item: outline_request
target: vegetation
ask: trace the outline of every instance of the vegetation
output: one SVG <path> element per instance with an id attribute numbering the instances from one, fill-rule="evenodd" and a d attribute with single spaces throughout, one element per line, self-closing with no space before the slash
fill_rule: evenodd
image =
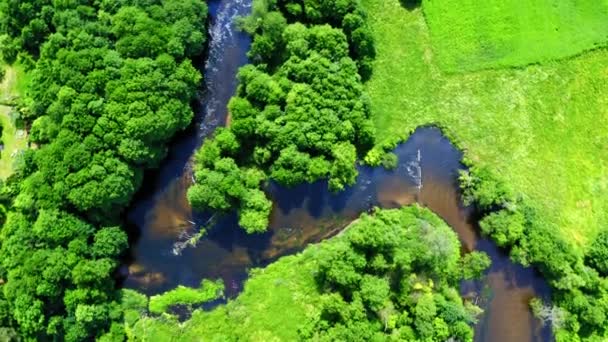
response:
<path id="1" fill-rule="evenodd" d="M 608 4 L 604 1 L 587 0 L 577 1 L 543 0 L 522 2 L 515 0 L 473 2 L 457 2 L 446 0 L 424 1 L 423 9 L 430 31 L 438 63 L 445 71 L 466 71 L 509 66 L 519 66 L 548 61 L 577 55 L 587 50 L 608 46 Z"/>
<path id="2" fill-rule="evenodd" d="M 175 289 L 171 290 L 159 295 L 151 296 L 149 303 L 149 310 L 151 313 L 160 314 L 166 312 L 171 306 L 178 305 L 183 305 L 190 306 L 204 303 L 222 296 L 224 286 L 221 280 L 215 282 L 207 280 L 203 280 L 200 285 L 200 288 L 196 289 L 183 286 L 179 286 Z"/>
<path id="3" fill-rule="evenodd" d="M 344 234 L 308 248 L 300 254 L 282 258 L 265 268 L 253 271 L 244 291 L 237 299 L 210 311 L 195 311 L 191 319 L 180 325 L 169 317 L 141 317 L 131 329 L 133 340 L 143 339 L 193 341 L 203 336 L 207 339 L 220 341 L 247 340 L 275 340 L 290 341 L 299 339 L 364 341 L 371 340 L 407 340 L 442 341 L 453 338 L 463 341 L 472 341 L 473 331 L 471 326 L 480 309 L 460 298 L 457 287 L 463 276 L 478 275 L 490 265 L 486 254 L 476 253 L 461 258 L 459 241 L 452 229 L 427 209 L 413 206 L 390 210 L 376 210 L 373 215 L 365 214 L 350 226 Z"/>
<path id="4" fill-rule="evenodd" d="M 355 168 L 356 159 L 373 145 L 375 135 L 367 106 L 362 94 L 361 76 L 369 75 L 369 67 L 375 52 L 369 31 L 365 25 L 364 14 L 355 0 L 337 2 L 332 0 L 310 1 L 261 1 L 255 1 L 253 15 L 242 20 L 242 26 L 254 37 L 249 56 L 253 63 L 242 68 L 239 73 L 239 85 L 236 96 L 230 101 L 231 128 L 218 131 L 213 139 L 207 139 L 195 158 L 195 184 L 188 192 L 189 201 L 195 208 L 222 211 L 237 209 L 239 216 L 239 224 L 249 232 L 262 232 L 267 228 L 271 204 L 259 187 L 268 178 L 288 186 L 329 178 L 329 188 L 338 191 L 355 182 L 357 172 Z"/>
<path id="5" fill-rule="evenodd" d="M 0 122 L 3 128 L 1 137 L 2 141 L 3 149 L 0 155 L 0 179 L 4 180 L 8 178 L 13 172 L 15 161 L 22 152 L 28 147 L 27 134 L 24 130 L 18 128 L 18 124 L 21 124 L 18 119 L 18 109 L 14 99 L 25 93 L 24 87 L 27 85 L 27 78 L 21 66 L 17 65 L 8 67 L 5 70 L 4 80 L 0 83 Z"/>
<path id="6" fill-rule="evenodd" d="M 0 200 L 5 207 L 10 208 L 0 235 L 1 268 L 0 325 L 16 331 L 27 340 L 55 339 L 68 341 L 89 340 L 109 331 L 105 338 L 119 341 L 123 334 L 122 311 L 112 275 L 120 255 L 127 246 L 126 234 L 117 226 L 122 211 L 141 184 L 144 169 L 156 166 L 166 153 L 166 144 L 173 135 L 187 126 L 193 115 L 189 105 L 201 77 L 189 59 L 204 51 L 206 5 L 199 0 L 106 1 L 94 3 L 2 0 L 0 4 L 0 27 L 3 32 L 2 57 L 10 63 L 16 60 L 30 69 L 31 80 L 21 117 L 31 129 L 31 141 L 39 145 L 38 149 L 25 151 L 1 193 Z"/>
<path id="7" fill-rule="evenodd" d="M 377 143 L 375 150 L 384 150 L 419 125 L 436 124 L 466 152 L 471 172 L 461 177 L 465 198 L 476 204 L 481 215 L 485 216 L 481 223 L 482 231 L 508 250 L 517 262 L 538 267 L 553 288 L 553 306 L 536 305 L 536 311 L 546 318 L 552 315 L 560 318 L 552 321 L 558 341 L 585 340 L 604 340 L 608 334 L 606 320 L 608 298 L 605 269 L 600 260 L 605 252 L 604 233 L 608 228 L 608 194 L 605 170 L 608 166 L 608 127 L 599 123 L 604 121 L 608 86 L 608 51 L 601 48 L 570 59 L 552 60 L 581 52 L 589 38 L 599 39 L 596 34 L 580 35 L 601 21 L 607 23 L 603 2 L 580 1 L 576 3 L 558 2 L 563 7 L 547 8 L 546 13 L 558 11 L 574 16 L 575 30 L 568 29 L 565 21 L 559 32 L 548 34 L 543 44 L 518 43 L 520 38 L 537 39 L 546 29 L 545 20 L 558 20 L 549 16 L 521 19 L 530 29 L 537 24 L 534 35 L 516 25 L 503 32 L 498 28 L 508 15 L 532 6 L 547 6 L 548 0 L 527 3 L 498 1 L 451 4 L 447 1 L 422 1 L 422 8 L 411 10 L 402 6 L 399 0 L 362 0 L 378 50 L 372 78 L 366 83 L 376 128 L 386 134 Z M 494 69 L 465 73 L 451 72 L 510 65 L 520 65 L 539 61 L 544 63 L 516 69 Z M 465 12 L 474 7 L 479 10 L 498 8 L 494 16 L 475 15 L 475 22 Z M 465 43 L 475 39 L 479 43 L 468 59 L 458 59 L 467 47 Z M 493 54 L 492 46 L 502 46 L 510 55 Z M 476 37 L 466 36 L 460 31 L 481 24 L 474 30 Z M 557 39 L 561 40 L 559 49 L 548 48 Z M 580 6 L 568 12 L 562 11 L 569 6 Z M 438 27 L 441 22 L 450 22 L 450 26 Z M 572 40 L 579 40 L 576 44 L 563 43 Z"/>

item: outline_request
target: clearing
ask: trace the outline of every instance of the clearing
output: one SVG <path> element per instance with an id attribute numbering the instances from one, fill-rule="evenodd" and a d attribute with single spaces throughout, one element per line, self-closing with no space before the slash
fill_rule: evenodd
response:
<path id="1" fill-rule="evenodd" d="M 2 126 L 2 143 L 4 147 L 0 155 L 0 179 L 4 180 L 12 173 L 14 157 L 27 148 L 27 134 L 25 130 L 16 127 L 14 118 L 11 117 L 12 107 L 0 105 L 0 122 Z M 3 81 L 0 85 L 0 101 L 3 102 L 9 101 L 14 97 L 21 93 L 25 88 L 25 84 L 19 81 L 20 77 L 23 73 L 19 66 L 14 67 L 5 67 L 6 73 Z"/>

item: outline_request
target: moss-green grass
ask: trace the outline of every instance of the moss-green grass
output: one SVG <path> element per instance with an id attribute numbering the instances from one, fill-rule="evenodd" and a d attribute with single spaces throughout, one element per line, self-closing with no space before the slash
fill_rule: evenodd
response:
<path id="1" fill-rule="evenodd" d="M 594 237 L 601 226 L 608 226 L 608 50 L 598 49 L 573 58 L 520 68 L 487 70 L 463 74 L 446 73 L 441 67 L 433 48 L 431 36 L 422 9 L 406 10 L 398 0 L 363 0 L 376 41 L 377 51 L 373 77 L 366 84 L 380 143 L 399 137 L 421 125 L 438 123 L 458 146 L 466 150 L 466 155 L 478 164 L 490 167 L 541 211 L 541 218 L 559 234 L 581 246 Z M 446 13 L 431 11 L 426 14 L 438 16 Z"/>
<path id="2" fill-rule="evenodd" d="M 319 295 L 313 275 L 316 268 L 312 256 L 317 250 L 318 246 L 311 246 L 301 254 L 285 257 L 263 269 L 255 270 L 246 284 L 243 293 L 235 300 L 208 312 L 195 311 L 191 319 L 180 325 L 175 319 L 168 316 L 161 318 L 142 318 L 129 330 L 134 340 L 153 341 L 198 341 L 203 338 L 207 341 L 224 341 L 228 338 L 225 334 L 240 336 L 249 341 L 291 341 L 298 340 L 298 327 L 318 311 L 316 304 L 319 299 Z"/>
<path id="3" fill-rule="evenodd" d="M 558 59 L 575 55 L 587 50 L 607 45 L 608 39 L 608 1 L 604 0 L 463 0 L 459 1 L 447 0 L 425 0 L 423 8 L 430 30 L 438 61 L 442 68 L 449 71 L 476 70 L 501 66 L 518 66 Z"/>
<path id="4" fill-rule="evenodd" d="M 14 156 L 27 148 L 27 134 L 24 132 L 18 135 L 18 130 L 15 125 L 15 121 L 10 115 L 13 109 L 10 107 L 0 105 L 0 122 L 3 128 L 2 135 L 2 142 L 4 145 L 4 149 L 1 153 L 0 158 L 0 179 L 5 179 L 13 172 L 13 166 Z M 9 100 L 14 97 L 26 94 L 29 79 L 20 64 L 15 66 L 5 67 L 6 74 L 0 88 L 0 99 L 4 101 Z"/>

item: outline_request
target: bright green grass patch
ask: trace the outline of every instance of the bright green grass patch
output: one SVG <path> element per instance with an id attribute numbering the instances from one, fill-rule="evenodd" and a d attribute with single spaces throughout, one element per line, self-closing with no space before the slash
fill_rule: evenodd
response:
<path id="1" fill-rule="evenodd" d="M 0 105 L 0 123 L 3 127 L 2 136 L 2 144 L 4 144 L 4 149 L 1 153 L 0 158 L 0 179 L 5 179 L 12 173 L 14 161 L 14 157 L 27 148 L 27 135 L 25 131 L 17 128 L 15 124 L 15 120 L 11 115 L 14 109 L 7 106 Z M 23 68 L 19 65 L 9 67 L 5 67 L 6 73 L 3 81 L 0 85 L 0 100 L 4 102 L 12 100 L 14 97 L 22 95 L 26 93 L 29 81 Z"/>
<path id="2" fill-rule="evenodd" d="M 423 7 L 430 30 L 439 65 L 447 71 L 461 71 L 510 66 L 519 66 L 572 56 L 587 50 L 607 45 L 608 39 L 608 1 L 604 0 L 464 0 L 460 1 L 446 0 L 425 0 Z"/>
<path id="3" fill-rule="evenodd" d="M 466 150 L 466 154 L 478 164 L 487 166 L 506 181 L 540 210 L 544 223 L 555 228 L 555 232 L 581 246 L 594 237 L 601 226 L 608 226 L 608 95 L 608 51 L 600 49 L 573 59 L 530 66 L 521 70 L 509 69 L 480 71 L 475 73 L 446 75 L 439 66 L 432 49 L 429 31 L 421 10 L 408 11 L 401 6 L 399 0 L 363 0 L 376 41 L 378 51 L 372 78 L 366 85 L 379 137 L 379 144 L 400 137 L 421 125 L 434 123 L 440 125 L 457 145 Z"/>
<path id="4" fill-rule="evenodd" d="M 212 281 L 204 279 L 201 283 L 199 288 L 193 288 L 182 286 L 181 285 L 174 289 L 159 295 L 151 296 L 149 303 L 149 311 L 156 314 L 160 314 L 166 312 L 171 306 L 178 305 L 192 305 L 201 304 L 222 297 L 224 286 L 222 281 Z"/>
<path id="5" fill-rule="evenodd" d="M 209 312 L 195 311 L 191 319 L 180 325 L 174 317 L 166 315 L 162 317 L 143 317 L 128 330 L 132 340 L 151 341 L 198 341 L 202 339 L 209 341 L 224 341 L 230 336 L 241 336 L 249 341 L 293 341 L 298 339 L 297 328 L 318 311 L 314 306 L 320 298 L 313 275 L 317 265 L 311 261 L 319 246 L 312 246 L 299 255 L 285 257 L 263 269 L 254 270 L 246 284 L 243 293 L 236 299 Z"/>

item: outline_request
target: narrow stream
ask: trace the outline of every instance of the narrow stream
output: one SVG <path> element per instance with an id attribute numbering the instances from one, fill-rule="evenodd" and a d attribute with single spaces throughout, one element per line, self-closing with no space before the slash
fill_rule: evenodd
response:
<path id="1" fill-rule="evenodd" d="M 145 179 L 145 187 L 137 197 L 127 215 L 135 241 L 132 245 L 129 265 L 125 265 L 125 287 L 137 289 L 148 294 L 156 294 L 180 285 L 197 286 L 202 278 L 222 278 L 226 285 L 227 297 L 235 297 L 241 290 L 249 268 L 266 265 L 279 257 L 302 250 L 306 245 L 334 235 L 361 213 L 375 206 L 392 208 L 416 202 L 428 207 L 443 218 L 458 234 L 466 251 L 480 250 L 490 254 L 493 264 L 482 281 L 462 283 L 462 295 L 476 301 L 485 311 L 476 327 L 476 341 L 552 341 L 551 330 L 532 317 L 527 303 L 534 295 L 549 299 L 550 289 L 536 272 L 511 263 L 508 257 L 491 242 L 478 236 L 478 229 L 471 219 L 471 210 L 461 206 L 457 180 L 462 154 L 435 128 L 419 128 L 408 140 L 393 151 L 399 156 L 399 166 L 391 172 L 380 168 L 359 167 L 359 176 L 354 186 L 339 194 L 330 194 L 326 182 L 306 184 L 290 189 L 271 183 L 266 189 L 274 203 L 269 230 L 265 234 L 248 235 L 238 227 L 235 215 L 223 216 L 195 247 L 177 248 L 210 219 L 208 214 L 193 212 L 186 201 L 186 190 L 192 179 L 189 163 L 190 157 L 206 136 L 226 121 L 226 105 L 236 86 L 235 76 L 239 66 L 247 62 L 246 54 L 250 43 L 247 36 L 235 30 L 232 22 L 235 17 L 250 12 L 250 0 L 210 0 L 209 4 L 211 16 L 209 53 L 205 66 L 205 91 L 193 128 L 183 134 L 174 144 L 167 159 L 159 170 Z"/>

